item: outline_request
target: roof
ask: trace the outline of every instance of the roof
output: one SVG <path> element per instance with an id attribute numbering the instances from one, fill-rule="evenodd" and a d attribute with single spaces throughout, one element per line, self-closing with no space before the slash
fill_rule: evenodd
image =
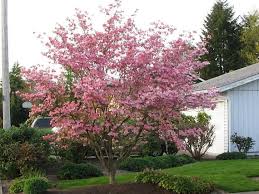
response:
<path id="1" fill-rule="evenodd" d="M 250 65 L 246 67 L 233 71 L 205 81 L 194 85 L 194 90 L 196 91 L 200 91 L 207 90 L 211 88 L 215 87 L 221 92 L 223 92 L 231 89 L 245 84 L 259 79 L 259 63 L 251 65 Z"/>

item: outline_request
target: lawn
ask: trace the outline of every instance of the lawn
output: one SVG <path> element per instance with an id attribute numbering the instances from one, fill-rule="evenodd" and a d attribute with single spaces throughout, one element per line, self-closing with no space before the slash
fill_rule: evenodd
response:
<path id="1" fill-rule="evenodd" d="M 181 167 L 166 169 L 162 171 L 169 173 L 177 175 L 198 176 L 212 181 L 216 184 L 217 188 L 230 192 L 253 191 L 259 190 L 259 181 L 252 180 L 250 177 L 259 176 L 259 159 L 252 159 L 248 160 L 231 160 L 225 161 L 221 160 L 215 161 L 207 161 L 190 164 Z M 61 189 L 66 189 L 93 185 L 108 184 L 108 177 L 96 177 L 98 178 L 93 178 L 77 180 L 59 181 L 56 186 Z M 117 182 L 119 183 L 134 182 L 135 173 L 130 173 L 128 174 L 124 174 L 117 176 Z"/>

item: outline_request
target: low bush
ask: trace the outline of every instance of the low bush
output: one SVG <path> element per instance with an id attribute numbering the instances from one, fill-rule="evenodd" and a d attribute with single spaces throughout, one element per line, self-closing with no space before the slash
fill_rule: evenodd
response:
<path id="1" fill-rule="evenodd" d="M 47 179 L 43 177 L 36 177 L 34 178 L 26 179 L 24 183 L 24 194 L 41 194 L 46 192 L 49 186 L 49 184 Z"/>
<path id="2" fill-rule="evenodd" d="M 165 155 L 167 156 L 153 157 L 145 157 L 145 160 L 151 161 L 152 165 L 150 168 L 155 169 L 160 169 L 169 168 L 173 166 L 178 166 L 178 162 L 177 158 L 171 155 Z"/>
<path id="3" fill-rule="evenodd" d="M 181 194 L 190 194 L 188 193 L 197 194 L 205 194 L 213 192 L 215 188 L 214 184 L 208 181 L 203 180 L 197 177 L 192 177 L 180 176 L 170 175 L 156 171 L 146 171 L 137 175 L 136 180 L 136 182 L 141 183 L 149 183 L 158 185 L 160 187 L 169 191 Z"/>
<path id="4" fill-rule="evenodd" d="M 164 156 L 151 157 L 133 158 L 129 158 L 124 161 L 119 165 L 119 169 L 137 172 L 142 171 L 146 169 L 162 169 L 174 167 L 195 162 L 196 161 L 189 156 L 185 155 L 166 155 Z"/>
<path id="5" fill-rule="evenodd" d="M 14 180 L 13 180 L 10 185 L 9 190 L 8 190 L 10 194 L 19 193 L 23 192 L 25 180 L 27 179 L 18 178 Z"/>
<path id="6" fill-rule="evenodd" d="M 44 133 L 38 129 L 29 128 L 25 126 L 18 127 L 13 127 L 9 130 L 0 129 L 0 150 L 2 150 L 0 153 L 0 174 L 1 178 L 5 178 L 9 179 L 11 178 L 15 178 L 22 175 L 30 169 L 43 169 L 46 164 L 50 149 L 48 142 L 44 141 L 42 137 L 47 134 L 44 131 Z"/>
<path id="7" fill-rule="evenodd" d="M 237 133 L 234 133 L 231 137 L 231 142 L 234 143 L 237 148 L 239 152 L 247 153 L 250 149 L 252 149 L 255 144 L 255 141 L 250 137 L 245 137 L 237 135 Z"/>
<path id="8" fill-rule="evenodd" d="M 183 155 L 178 155 L 177 158 L 178 162 L 180 165 L 192 163 L 196 162 L 195 159 L 194 159 L 191 157 L 185 154 L 181 154 Z"/>
<path id="9" fill-rule="evenodd" d="M 73 163 L 82 163 L 86 160 L 88 156 L 95 156 L 95 152 L 94 149 L 85 142 L 84 138 L 80 139 L 80 138 L 75 139 L 71 138 L 72 139 L 64 139 L 58 142 L 52 142 L 52 147 L 55 154 L 57 156 L 64 160 L 69 161 Z"/>
<path id="10" fill-rule="evenodd" d="M 11 182 L 8 192 L 12 194 L 16 193 L 20 193 L 24 191 L 25 182 L 30 179 L 40 178 L 46 180 L 47 180 L 42 172 L 38 171 L 28 171 L 24 176 L 17 178 Z"/>
<path id="11" fill-rule="evenodd" d="M 89 164 L 86 163 L 82 164 L 67 163 L 59 170 L 58 174 L 58 178 L 67 180 L 70 179 L 82 179 L 92 177 L 97 177 L 102 175 L 102 173 L 96 166 Z"/>
<path id="12" fill-rule="evenodd" d="M 247 157 L 245 153 L 239 152 L 226 152 L 221 154 L 217 156 L 216 155 L 216 159 L 221 160 L 229 160 L 242 159 L 246 159 Z"/>
<path id="13" fill-rule="evenodd" d="M 155 164 L 150 160 L 148 159 L 150 158 L 145 157 L 143 158 L 129 158 L 120 163 L 119 168 L 120 169 L 130 171 L 136 172 L 143 171 L 145 169 L 150 168 L 154 168 Z"/>
<path id="14" fill-rule="evenodd" d="M 175 144 L 175 143 L 167 141 L 161 139 L 157 133 L 153 132 L 150 132 L 152 133 L 146 135 L 143 140 L 144 143 L 141 144 L 139 148 L 139 154 L 142 156 L 160 156 L 164 154 L 164 153 L 169 154 L 173 154 L 177 153 L 178 150 Z"/>
<path id="15" fill-rule="evenodd" d="M 146 183 L 155 184 L 159 184 L 160 181 L 167 176 L 166 174 L 160 171 L 150 170 L 144 170 L 144 171 L 138 174 L 135 179 L 135 182 L 140 183 Z"/>

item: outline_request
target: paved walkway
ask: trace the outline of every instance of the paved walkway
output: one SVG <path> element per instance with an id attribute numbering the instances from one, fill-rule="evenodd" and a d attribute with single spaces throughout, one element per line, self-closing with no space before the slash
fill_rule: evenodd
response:
<path id="1" fill-rule="evenodd" d="M 246 192 L 234 193 L 237 194 L 259 194 L 259 191 L 255 191 L 251 192 Z"/>

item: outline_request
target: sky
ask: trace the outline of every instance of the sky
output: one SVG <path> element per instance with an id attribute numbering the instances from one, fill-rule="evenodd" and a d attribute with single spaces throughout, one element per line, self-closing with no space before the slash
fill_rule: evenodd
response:
<path id="1" fill-rule="evenodd" d="M 79 8 L 82 10 L 87 10 L 93 17 L 95 23 L 101 23 L 99 12 L 99 6 L 104 6 L 112 1 L 109 0 L 8 0 L 9 4 L 8 14 L 9 24 L 9 55 L 10 67 L 16 62 L 18 62 L 23 66 L 27 67 L 38 64 L 45 64 L 49 62 L 40 54 L 44 48 L 34 33 L 44 33 L 42 32 L 50 33 L 54 28 L 57 23 L 64 23 L 66 18 L 72 16 L 75 12 L 75 8 Z M 200 33 L 203 26 L 204 19 L 211 9 L 216 0 L 122 0 L 124 9 L 129 14 L 133 13 L 135 9 L 139 9 L 136 19 L 138 26 L 145 27 L 151 22 L 159 20 L 174 26 L 180 31 L 196 31 Z M 229 4 L 235 8 L 236 16 L 246 14 L 255 10 L 259 10 L 259 0 L 228 0 Z"/>

